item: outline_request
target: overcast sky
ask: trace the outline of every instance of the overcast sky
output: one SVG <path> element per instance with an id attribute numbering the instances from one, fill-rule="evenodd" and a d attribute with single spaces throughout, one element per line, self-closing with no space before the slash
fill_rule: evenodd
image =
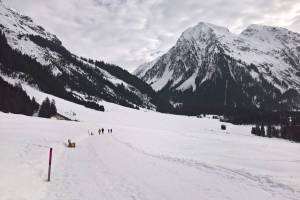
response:
<path id="1" fill-rule="evenodd" d="M 169 49 L 176 41 L 180 35 L 185 29 L 202 21 L 228 27 L 233 32 L 238 33 L 249 25 L 254 23 L 285 27 L 300 33 L 300 0 L 2 0 L 9 6 L 22 13 L 31 17 L 37 23 L 41 25 L 47 30 L 59 37 L 67 48 L 77 55 L 100 60 L 120 65 L 130 71 L 134 70 L 138 65 L 151 60 Z"/>

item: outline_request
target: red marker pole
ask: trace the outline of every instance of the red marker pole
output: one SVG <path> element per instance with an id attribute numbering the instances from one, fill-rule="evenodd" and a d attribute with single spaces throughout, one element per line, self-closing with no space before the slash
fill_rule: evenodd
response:
<path id="1" fill-rule="evenodd" d="M 48 181 L 50 182 L 51 167 L 52 159 L 52 148 L 50 148 L 49 155 L 49 160 L 48 173 Z"/>

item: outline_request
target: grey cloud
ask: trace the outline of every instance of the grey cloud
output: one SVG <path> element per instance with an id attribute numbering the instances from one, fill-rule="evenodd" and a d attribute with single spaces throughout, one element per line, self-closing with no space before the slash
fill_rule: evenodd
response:
<path id="1" fill-rule="evenodd" d="M 252 23 L 261 23 L 270 25 L 287 27 L 295 31 L 299 31 L 300 23 L 300 2 L 296 0 L 219 0 L 202 1 L 198 0 L 109 0 L 53 0 L 49 1 L 45 0 L 3 0 L 10 6 L 31 17 L 38 23 L 51 32 L 55 33 L 63 42 L 65 46 L 75 53 L 83 56 L 98 59 L 117 64 L 131 71 L 138 65 L 152 59 L 166 51 L 172 46 L 183 31 L 187 28 L 196 24 L 201 21 L 204 21 L 227 27 L 232 31 L 238 33 Z"/>

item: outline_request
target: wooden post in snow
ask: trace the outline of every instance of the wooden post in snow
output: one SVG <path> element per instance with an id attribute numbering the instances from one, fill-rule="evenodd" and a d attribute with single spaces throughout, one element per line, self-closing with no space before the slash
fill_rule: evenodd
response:
<path id="1" fill-rule="evenodd" d="M 52 148 L 50 148 L 49 155 L 49 159 L 48 172 L 48 181 L 50 182 L 51 169 L 52 157 Z"/>

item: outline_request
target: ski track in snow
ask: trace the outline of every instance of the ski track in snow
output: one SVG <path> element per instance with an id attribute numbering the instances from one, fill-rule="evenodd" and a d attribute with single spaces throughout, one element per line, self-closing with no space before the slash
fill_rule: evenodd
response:
<path id="1" fill-rule="evenodd" d="M 202 162 L 199 162 L 195 160 L 189 160 L 182 158 L 173 157 L 164 155 L 157 155 L 148 153 L 134 147 L 128 143 L 122 142 L 117 139 L 114 137 L 118 142 L 141 154 L 155 158 L 167 161 L 181 164 L 190 167 L 194 168 L 198 170 L 205 171 L 208 173 L 217 174 L 226 178 L 231 179 L 235 179 L 244 181 L 249 182 L 248 185 L 252 182 L 260 187 L 264 190 L 272 193 L 279 189 L 280 190 L 284 190 L 288 191 L 292 193 L 298 193 L 298 195 L 300 195 L 300 191 L 296 191 L 292 188 L 287 185 L 273 181 L 271 177 L 266 176 L 264 177 L 251 174 L 251 173 L 240 170 L 234 170 L 220 166 L 216 165 L 217 166 L 212 166 Z M 291 199 L 298 199 L 292 197 L 294 196 L 290 196 Z"/>
<path id="2" fill-rule="evenodd" d="M 156 182 L 147 181 L 147 176 L 151 175 L 155 176 L 155 172 L 162 170 L 171 177 L 176 176 L 174 185 L 182 185 L 179 187 L 194 187 L 194 185 L 189 186 L 187 182 L 183 182 L 180 178 L 177 173 L 186 171 L 186 168 L 190 168 L 196 176 L 207 176 L 219 181 L 231 183 L 232 189 L 241 185 L 247 192 L 257 188 L 261 193 L 266 192 L 267 196 L 272 197 L 281 197 L 277 199 L 297 199 L 300 193 L 287 185 L 279 183 L 273 181 L 271 177 L 255 175 L 241 170 L 235 170 L 216 165 L 210 165 L 206 163 L 161 154 L 159 155 L 149 153 L 137 148 L 130 144 L 122 141 L 117 136 L 108 134 L 100 136 L 96 135 L 79 142 L 78 149 L 66 149 L 60 158 L 55 170 L 57 173 L 48 191 L 47 197 L 42 200 L 75 199 L 93 199 L 96 197 L 100 199 L 176 199 L 177 195 L 173 195 L 169 193 L 158 192 L 155 187 Z M 138 175 L 134 173 L 135 166 L 140 164 L 146 172 Z M 203 191 L 202 187 L 197 188 L 196 193 L 200 193 L 196 196 L 188 197 L 192 199 L 211 190 Z M 112 166 L 113 163 L 118 162 L 120 158 L 120 154 L 122 154 L 123 160 L 120 166 Z M 208 181 L 206 187 L 214 187 L 216 181 Z M 217 196 L 204 196 L 205 199 L 213 199 Z M 253 197 L 248 198 L 244 195 L 243 199 L 252 199 Z M 163 180 L 163 182 L 168 182 L 168 180 Z M 227 199 L 237 199 L 229 197 Z M 151 190 L 148 192 L 144 191 Z"/>

